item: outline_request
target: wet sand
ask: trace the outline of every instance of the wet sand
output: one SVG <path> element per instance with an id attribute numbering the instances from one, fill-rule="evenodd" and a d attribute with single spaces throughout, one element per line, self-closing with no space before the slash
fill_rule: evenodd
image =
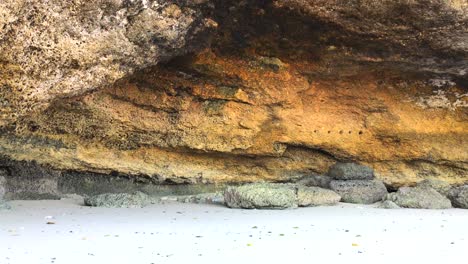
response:
<path id="1" fill-rule="evenodd" d="M 82 207 L 81 200 L 68 198 L 58 201 L 11 201 L 12 210 L 0 211 L 0 263 L 28 264 L 43 263 L 101 263 L 241 263 L 391 263 L 437 263 L 452 261 L 463 264 L 468 258 L 468 210 L 454 209 L 447 210 L 381 209 L 362 205 L 340 204 L 336 206 L 292 209 L 288 210 L 234 210 L 217 205 L 195 204 L 186 204 L 167 202 L 137 209 L 103 208 Z"/>

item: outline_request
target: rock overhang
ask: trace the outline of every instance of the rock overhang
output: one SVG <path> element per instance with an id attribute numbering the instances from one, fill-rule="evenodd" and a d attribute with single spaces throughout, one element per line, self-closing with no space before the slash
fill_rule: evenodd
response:
<path id="1" fill-rule="evenodd" d="M 453 152 L 454 146 L 465 146 L 467 141 L 466 76 L 467 52 L 466 48 L 467 8 L 462 1 L 393 1 L 365 1 L 360 4 L 335 1 L 94 1 L 74 6 L 75 2 L 46 2 L 38 0 L 27 6 L 18 0 L 1 3 L 5 28 L 0 35 L 2 83 L 2 114 L 14 116 L 2 120 L 7 126 L 1 136 L 0 151 L 13 159 L 33 160 L 59 168 L 106 173 L 117 171 L 131 175 L 144 175 L 182 182 L 253 181 L 260 179 L 285 181 L 312 173 L 323 173 L 337 160 L 352 160 L 367 163 L 376 169 L 378 177 L 396 185 L 412 183 L 429 176 L 436 176 L 456 183 L 466 179 L 468 149 L 462 147 Z M 48 14 L 29 27 L 33 14 Z M 175 57 L 193 53 L 177 62 L 161 63 Z M 61 29 L 54 33 L 39 29 L 54 27 Z M 54 35 L 64 31 L 63 43 Z M 18 42 L 28 33 L 31 38 L 24 42 Z M 51 42 L 53 47 L 42 44 Z"/>

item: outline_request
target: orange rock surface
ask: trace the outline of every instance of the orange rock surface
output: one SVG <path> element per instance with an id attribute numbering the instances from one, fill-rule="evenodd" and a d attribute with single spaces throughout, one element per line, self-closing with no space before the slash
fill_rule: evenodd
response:
<path id="1" fill-rule="evenodd" d="M 85 29 L 97 27 L 94 35 L 103 37 L 97 50 L 66 45 L 63 50 L 82 51 L 75 63 L 61 63 L 66 59 L 54 50 L 39 50 L 30 54 L 31 47 L 23 45 L 15 51 L 8 43 L 18 43 L 22 32 L 30 32 L 33 41 L 44 39 L 53 42 L 56 33 L 35 36 L 44 25 L 29 26 L 28 18 L 8 9 L 4 16 L 9 31 L 0 32 L 0 46 L 6 59 L 0 59 L 0 74 L 5 85 L 0 87 L 0 158 L 34 161 L 60 169 L 141 176 L 158 183 L 206 183 L 267 181 L 292 181 L 311 174 L 324 174 L 336 161 L 351 161 L 365 164 L 375 169 L 376 176 L 392 186 L 411 185 L 425 178 L 438 178 L 453 184 L 465 183 L 468 179 L 468 111 L 466 26 L 468 22 L 467 5 L 460 1 L 379 1 L 369 0 L 357 2 L 335 1 L 181 1 L 180 8 L 165 1 L 151 1 L 151 6 L 122 2 L 106 7 L 94 1 L 88 4 L 90 10 L 106 10 L 101 21 L 87 20 L 75 22 Z M 21 57 L 21 63 L 45 76 L 40 78 L 24 70 L 11 75 L 7 69 L 18 61 L 15 57 Z M 70 29 L 61 22 L 67 15 L 45 19 L 64 32 Z M 116 38 L 108 38 L 110 32 L 122 32 L 128 39 L 128 45 Z M 126 11 L 120 18 L 127 26 L 106 17 Z M 47 13 L 49 3 L 33 2 L 41 7 L 39 14 Z M 100 69 L 97 74 L 82 65 L 83 60 Z M 43 60 L 57 57 L 56 64 L 44 64 Z M 76 38 L 88 39 L 87 31 L 82 31 Z M 72 9 L 72 4 L 62 4 L 61 11 Z M 50 76 L 46 70 L 65 73 Z"/>
<path id="2" fill-rule="evenodd" d="M 393 185 L 411 184 L 425 178 L 439 178 L 455 184 L 466 181 L 468 166 L 468 126 L 466 108 L 457 106 L 456 95 L 462 92 L 457 86 L 452 87 L 449 94 L 437 98 L 432 88 L 416 77 L 408 77 L 403 81 L 390 72 L 367 72 L 360 69 L 353 75 L 332 79 L 306 74 L 317 70 L 318 65 L 311 61 L 284 60 L 267 58 L 253 54 L 248 58 L 228 57 L 207 51 L 184 63 L 153 68 L 121 81 L 114 86 L 94 93 L 56 103 L 45 112 L 23 121 L 25 125 L 18 133 L 23 138 L 31 138 L 29 145 L 19 140 L 1 141 L 2 147 L 13 157 L 19 159 L 32 159 L 66 169 L 106 172 L 116 171 L 130 174 L 147 175 L 161 181 L 182 182 L 239 182 L 263 180 L 288 181 L 313 173 L 325 173 L 330 165 L 339 160 L 352 160 L 367 164 L 375 169 L 378 177 Z M 446 105 L 434 107 L 427 102 L 431 97 L 435 100 L 447 100 Z M 45 139 L 58 143 L 58 147 L 40 146 Z"/>

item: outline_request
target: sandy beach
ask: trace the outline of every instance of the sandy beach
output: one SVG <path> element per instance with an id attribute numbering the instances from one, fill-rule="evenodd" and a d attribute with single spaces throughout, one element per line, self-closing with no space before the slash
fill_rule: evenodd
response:
<path id="1" fill-rule="evenodd" d="M 302 208 L 289 210 L 234 210 L 218 205 L 196 204 L 186 204 L 167 202 L 137 209 L 97 208 L 82 206 L 80 199 L 69 198 L 58 201 L 14 201 L 10 203 L 13 209 L 0 212 L 0 263 L 10 264 L 25 263 L 218 263 L 282 263 L 286 262 L 303 263 L 368 263 L 377 261 L 381 263 L 439 263 L 443 261 L 463 261 L 468 255 L 468 227 L 468 210 L 454 209 L 447 210 L 381 209 L 370 206 L 343 204 L 327 207 Z"/>

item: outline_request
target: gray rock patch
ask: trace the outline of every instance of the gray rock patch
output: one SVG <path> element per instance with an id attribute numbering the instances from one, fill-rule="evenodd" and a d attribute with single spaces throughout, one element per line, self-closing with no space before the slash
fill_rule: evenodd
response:
<path id="1" fill-rule="evenodd" d="M 397 204 L 392 201 L 388 200 L 386 200 L 382 202 L 378 205 L 378 208 L 387 209 L 397 209 L 401 208 L 401 207 L 397 205 Z"/>
<path id="2" fill-rule="evenodd" d="M 329 187 L 330 189 L 330 183 L 333 179 L 332 178 L 328 176 L 318 175 L 312 175 L 305 177 L 296 182 L 296 184 L 307 186 L 314 186 L 328 189 Z"/>
<path id="3" fill-rule="evenodd" d="M 175 197 L 176 201 L 184 203 L 208 204 L 224 204 L 224 198 L 223 194 L 218 192 L 219 193 L 203 193 L 194 195 L 190 195 L 180 196 Z"/>
<path id="4" fill-rule="evenodd" d="M 428 187 L 401 187 L 397 192 L 388 194 L 385 198 L 385 200 L 393 201 L 396 204 L 401 207 L 409 208 L 430 209 L 447 209 L 452 207 L 450 200 L 445 197 L 441 194 L 432 188 Z"/>
<path id="5" fill-rule="evenodd" d="M 449 192 L 448 196 L 454 206 L 457 207 L 461 208 L 468 209 L 468 185 L 452 188 Z"/>
<path id="6" fill-rule="evenodd" d="M 297 190 L 297 196 L 298 206 L 304 207 L 307 206 L 333 205 L 339 202 L 341 198 L 335 191 L 329 190 L 317 187 L 309 187 L 299 186 Z"/>
<path id="7" fill-rule="evenodd" d="M 224 197 L 226 205 L 231 208 L 239 208 L 252 209 L 256 208 L 261 209 L 263 208 L 268 209 L 283 209 L 297 207 L 296 198 L 296 191 L 294 185 L 284 184 L 260 183 L 256 183 L 252 184 L 248 184 L 240 186 L 232 186 L 227 188 L 224 193 Z"/>
<path id="8" fill-rule="evenodd" d="M 447 196 L 448 195 L 451 188 L 451 185 L 444 181 L 435 179 L 425 179 L 417 184 L 418 187 L 427 187 L 432 188 L 437 191 L 441 194 L 445 196 Z"/>
<path id="9" fill-rule="evenodd" d="M 386 188 L 382 181 L 378 180 L 353 180 L 343 181 L 335 180 L 330 183 L 331 189 L 338 193 L 342 197 L 341 201 L 349 203 L 368 204 L 374 203 L 382 200 L 384 196 L 388 193 Z"/>
<path id="10" fill-rule="evenodd" d="M 2 177 L 2 172 L 0 169 L 0 200 L 3 199 L 6 193 L 6 179 L 3 175 Z"/>
<path id="11" fill-rule="evenodd" d="M 366 166 L 354 163 L 341 163 L 339 162 L 330 167 L 328 175 L 337 180 L 371 180 L 374 178 L 374 174 L 373 169 Z"/>
<path id="12" fill-rule="evenodd" d="M 152 198 L 144 193 L 140 192 L 130 193 L 116 193 L 118 194 L 110 193 L 102 194 L 88 197 L 84 199 L 85 205 L 89 206 L 98 207 L 109 207 L 132 208 L 139 208 L 144 207 L 156 201 Z"/>

